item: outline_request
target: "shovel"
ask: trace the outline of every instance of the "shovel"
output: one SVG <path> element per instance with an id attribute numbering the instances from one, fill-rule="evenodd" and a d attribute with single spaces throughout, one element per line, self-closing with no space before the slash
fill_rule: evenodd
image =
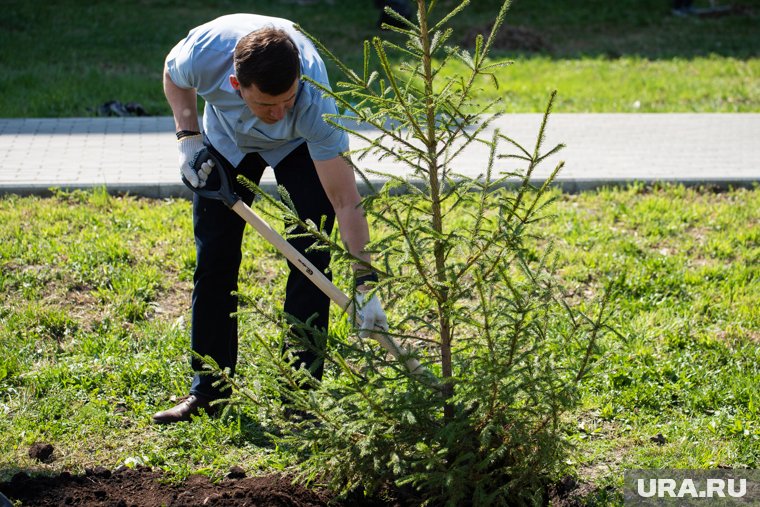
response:
<path id="1" fill-rule="evenodd" d="M 262 219 L 234 192 L 232 179 L 222 163 L 205 148 L 195 158 L 191 164 L 197 172 L 203 163 L 211 160 L 219 176 L 220 184 L 218 189 L 201 188 L 193 187 L 183 174 L 182 181 L 191 191 L 202 197 L 221 201 L 250 225 L 281 253 L 327 296 L 343 310 L 354 315 L 353 301 L 338 288 L 305 257 Z M 410 373 L 432 375 L 418 360 L 410 356 L 409 352 L 400 345 L 392 337 L 374 331 L 370 336 L 375 340 L 396 359 L 404 364 Z"/>

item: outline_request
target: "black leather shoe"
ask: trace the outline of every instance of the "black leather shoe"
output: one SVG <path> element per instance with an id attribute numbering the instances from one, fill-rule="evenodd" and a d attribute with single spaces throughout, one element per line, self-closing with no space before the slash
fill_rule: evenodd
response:
<path id="1" fill-rule="evenodd" d="M 184 421 L 189 421 L 191 416 L 198 415 L 202 409 L 210 416 L 215 414 L 218 410 L 218 405 L 211 405 L 212 399 L 197 395 L 189 395 L 180 399 L 177 405 L 169 409 L 158 412 L 153 415 L 153 422 L 159 424 L 171 424 Z"/>

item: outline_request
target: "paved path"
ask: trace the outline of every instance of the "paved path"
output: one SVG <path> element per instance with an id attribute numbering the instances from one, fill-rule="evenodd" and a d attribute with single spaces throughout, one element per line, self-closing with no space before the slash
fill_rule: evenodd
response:
<path id="1" fill-rule="evenodd" d="M 540 182 L 560 159 L 567 162 L 557 182 L 567 191 L 576 191 L 606 185 L 624 184 L 631 181 L 674 181 L 692 184 L 751 186 L 760 180 L 760 114 L 553 114 L 548 125 L 546 147 L 562 142 L 568 146 L 561 153 L 545 163 L 535 175 Z M 0 119 L 0 152 L 3 158 L 0 168 L 0 193 L 45 194 L 50 187 L 77 188 L 104 186 L 110 191 L 157 197 L 188 196 L 188 192 L 179 181 L 172 119 L 167 117 L 142 118 L 6 119 Z M 541 120 L 539 114 L 514 114 L 500 117 L 492 126 L 526 146 L 532 146 Z M 465 151 L 456 172 L 476 176 L 484 170 L 488 155 L 486 148 L 474 145 Z M 390 161 L 367 158 L 359 166 L 396 174 L 406 174 L 404 168 Z M 261 184 L 271 189 L 274 177 L 268 169 Z M 512 162 L 501 168 L 513 170 L 519 167 Z M 362 142 L 352 139 L 352 146 L 359 146 Z"/>

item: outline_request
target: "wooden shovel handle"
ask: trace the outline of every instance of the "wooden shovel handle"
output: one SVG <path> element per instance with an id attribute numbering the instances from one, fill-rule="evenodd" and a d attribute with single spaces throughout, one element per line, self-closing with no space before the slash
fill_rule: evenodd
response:
<path id="1" fill-rule="evenodd" d="M 248 206 L 242 200 L 238 200 L 231 208 L 281 253 L 306 276 L 326 295 L 343 310 L 353 314 L 353 301 L 337 287 L 318 269 L 294 247 L 273 229 Z M 396 342 L 392 337 L 379 333 L 372 333 L 371 337 L 375 340 L 396 359 L 403 362 L 407 369 L 414 374 L 431 373 L 416 359 L 409 356 L 409 352 Z"/>

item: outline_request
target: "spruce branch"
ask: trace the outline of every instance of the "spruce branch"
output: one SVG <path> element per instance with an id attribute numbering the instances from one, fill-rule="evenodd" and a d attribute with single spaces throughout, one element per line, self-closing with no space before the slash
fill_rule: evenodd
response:
<path id="1" fill-rule="evenodd" d="M 399 106 L 402 110 L 408 123 L 415 135 L 424 140 L 423 132 L 416 118 L 411 112 L 411 108 L 406 100 L 405 95 L 399 87 L 391 64 L 385 51 L 383 41 L 376 37 L 373 41 L 373 45 L 380 61 L 380 64 L 398 101 Z"/>
<path id="2" fill-rule="evenodd" d="M 500 131 L 496 129 L 489 147 L 489 155 L 486 170 L 485 180 L 483 184 L 484 188 L 481 192 L 477 210 L 476 221 L 472 235 L 473 238 L 480 235 L 483 219 L 485 212 L 487 192 L 491 181 L 493 168 L 498 142 Z"/>
<path id="3" fill-rule="evenodd" d="M 434 25 L 430 31 L 433 32 L 437 31 L 451 21 L 454 17 L 460 13 L 470 4 L 470 0 L 464 0 L 443 18 L 439 22 Z M 422 11 L 424 3 L 419 1 L 420 9 Z M 430 10 L 432 9 L 435 2 L 431 2 Z"/>
<path id="4" fill-rule="evenodd" d="M 301 26 L 295 23 L 294 28 L 308 38 L 317 48 L 320 54 L 326 55 L 330 61 L 331 61 L 340 69 L 343 74 L 356 84 L 363 84 L 364 82 L 358 75 L 339 58 L 336 56 L 314 36 Z"/>
<path id="5" fill-rule="evenodd" d="M 398 227 L 400 232 L 406 243 L 413 262 L 417 272 L 432 295 L 438 300 L 442 297 L 441 296 L 438 290 L 430 281 L 431 274 L 429 273 L 417 251 L 415 244 L 410 235 L 409 229 L 406 228 L 398 213 L 398 211 L 394 210 L 395 223 Z"/>
<path id="6" fill-rule="evenodd" d="M 328 234 L 314 224 L 312 220 L 304 221 L 299 217 L 295 209 L 278 201 L 265 192 L 257 185 L 248 179 L 241 176 L 243 183 L 258 196 L 263 200 L 280 210 L 285 218 L 286 223 L 293 227 L 302 229 L 304 232 L 297 234 L 290 234 L 289 237 L 303 237 L 310 236 L 317 240 L 322 245 L 314 244 L 310 249 L 326 248 L 343 259 L 359 265 L 369 270 L 374 271 L 381 277 L 387 276 L 387 273 L 373 265 L 349 252 L 344 245 L 340 244 L 336 241 Z M 282 187 L 282 192 L 287 196 L 287 192 Z"/>
<path id="7" fill-rule="evenodd" d="M 413 23 L 409 20 L 400 14 L 391 7 L 387 5 L 384 8 L 384 12 L 392 18 L 408 27 L 410 33 L 408 34 L 411 38 L 418 34 L 418 27 Z M 381 28 L 398 28 L 391 25 L 383 24 Z"/>
<path id="8" fill-rule="evenodd" d="M 505 20 L 507 12 L 511 4 L 511 0 L 505 0 L 502 5 L 500 10 L 496 17 L 495 21 L 488 38 L 483 47 L 478 61 L 479 65 L 485 60 L 495 40 L 497 34 Z"/>
<path id="9" fill-rule="evenodd" d="M 425 152 L 406 140 L 403 136 L 396 133 L 395 129 L 390 129 L 386 127 L 387 117 L 376 118 L 360 117 L 362 120 L 383 133 L 412 152 L 418 152 L 423 156 Z M 395 153 L 392 148 L 379 143 L 374 139 L 348 128 L 336 119 L 353 119 L 345 115 L 336 115 L 328 114 L 325 118 L 328 123 L 337 128 L 361 139 L 369 143 L 374 148 L 380 149 L 390 156 Z M 303 79 L 316 87 L 326 94 L 334 97 L 335 95 L 329 87 L 304 75 Z M 357 115 L 361 115 L 361 111 L 356 108 L 344 99 L 341 99 L 346 107 Z"/>

